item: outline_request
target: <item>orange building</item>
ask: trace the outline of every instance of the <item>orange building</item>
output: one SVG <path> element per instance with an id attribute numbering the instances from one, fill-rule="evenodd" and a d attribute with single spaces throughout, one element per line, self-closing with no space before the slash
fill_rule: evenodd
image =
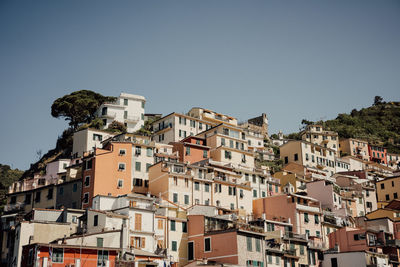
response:
<path id="1" fill-rule="evenodd" d="M 210 147 L 206 146 L 206 141 L 204 138 L 192 136 L 190 136 L 179 142 L 169 143 L 173 145 L 173 152 L 178 152 L 179 162 L 183 162 L 191 164 L 197 162 L 207 159 L 210 155 Z"/>
<path id="2" fill-rule="evenodd" d="M 82 208 L 89 208 L 92 204 L 92 198 L 98 195 L 108 195 L 115 196 L 127 194 L 131 192 L 132 184 L 131 174 L 132 144 L 128 142 L 113 142 L 106 143 L 103 149 L 96 148 L 94 152 L 88 156 L 83 158 L 83 171 L 82 194 Z"/>
<path id="3" fill-rule="evenodd" d="M 116 266 L 116 259 L 120 250 L 119 248 L 89 247 L 84 247 L 67 245 L 49 244 L 31 244 L 23 247 L 22 267 L 47 266 L 59 267 L 70 266 L 81 266 L 90 267 L 107 266 L 112 267 Z"/>

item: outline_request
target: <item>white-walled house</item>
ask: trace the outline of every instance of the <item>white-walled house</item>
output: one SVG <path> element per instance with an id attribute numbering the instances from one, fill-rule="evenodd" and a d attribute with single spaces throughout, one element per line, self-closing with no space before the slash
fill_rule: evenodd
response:
<path id="1" fill-rule="evenodd" d="M 73 141 L 72 154 L 73 158 L 81 158 L 84 154 L 89 152 L 93 152 L 95 148 L 102 148 L 101 142 L 111 137 L 115 136 L 115 134 L 105 131 L 90 128 L 86 128 L 78 131 L 74 133 L 73 137 Z"/>
<path id="2" fill-rule="evenodd" d="M 121 93 L 115 102 L 111 103 L 107 102 L 102 104 L 99 108 L 97 112 L 97 116 L 103 120 L 104 128 L 107 128 L 113 121 L 117 121 L 123 123 L 127 128 L 127 132 L 134 132 L 140 129 L 144 124 L 145 103 L 146 101 L 145 97 L 139 95 L 135 95 L 126 93 Z"/>

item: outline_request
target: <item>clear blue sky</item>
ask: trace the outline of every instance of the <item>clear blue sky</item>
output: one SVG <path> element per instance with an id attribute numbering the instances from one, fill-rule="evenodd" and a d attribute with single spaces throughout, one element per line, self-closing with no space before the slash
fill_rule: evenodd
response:
<path id="1" fill-rule="evenodd" d="M 116 96 L 122 91 L 145 96 L 147 100 L 146 113 L 187 112 L 192 106 L 201 106 L 234 116 L 241 120 L 267 113 L 270 120 L 270 133 L 275 133 L 281 129 L 286 133 L 297 131 L 303 117 L 312 120 L 335 118 L 337 114 L 369 106 L 375 95 L 381 95 L 386 100 L 400 101 L 400 1 L 352 0 L 336 1 L 250 1 L 236 0 L 168 1 L 163 0 L 127 1 L 72 1 L 0 1 L 0 8 L 0 138 L 0 163 L 24 169 L 36 160 L 36 151 L 40 149 L 44 152 L 54 147 L 58 136 L 68 124 L 63 120 L 50 117 L 50 106 L 55 99 L 80 89 L 89 89 L 103 94 Z"/>

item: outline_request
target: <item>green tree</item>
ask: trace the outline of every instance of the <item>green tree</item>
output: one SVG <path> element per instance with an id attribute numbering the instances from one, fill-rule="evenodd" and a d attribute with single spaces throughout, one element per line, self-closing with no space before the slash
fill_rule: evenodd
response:
<path id="1" fill-rule="evenodd" d="M 107 130 L 114 133 L 126 133 L 127 129 L 125 125 L 122 123 L 114 120 L 111 124 L 109 124 L 108 128 L 105 130 Z"/>
<path id="2" fill-rule="evenodd" d="M 107 102 L 113 102 L 117 99 L 114 97 L 104 96 L 89 90 L 80 90 L 64 96 L 55 100 L 51 107 L 51 115 L 56 118 L 64 117 L 66 121 L 69 121 L 69 124 L 75 131 L 81 123 L 90 123 L 95 117 L 95 113 L 102 103 Z"/>
<path id="3" fill-rule="evenodd" d="M 6 194 L 8 190 L 8 188 L 13 182 L 18 180 L 22 175 L 23 171 L 16 169 L 11 169 L 10 166 L 0 164 L 0 213 L 3 209 L 4 204 L 5 206 L 6 200 Z"/>
<path id="4" fill-rule="evenodd" d="M 383 98 L 380 96 L 375 96 L 374 100 L 374 104 L 375 106 L 381 104 L 383 104 Z"/>

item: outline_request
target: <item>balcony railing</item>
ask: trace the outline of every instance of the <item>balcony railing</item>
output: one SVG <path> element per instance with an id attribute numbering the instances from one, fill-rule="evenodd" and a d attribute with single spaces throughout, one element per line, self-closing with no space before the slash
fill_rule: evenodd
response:
<path id="1" fill-rule="evenodd" d="M 25 207 L 25 203 L 17 202 L 18 203 L 10 204 L 5 205 L 4 210 L 5 211 L 16 211 L 21 210 Z"/>
<path id="2" fill-rule="evenodd" d="M 308 206 L 300 204 L 296 204 L 296 209 L 298 209 L 304 211 L 314 212 L 316 213 L 320 212 L 320 211 L 319 207 Z"/>

